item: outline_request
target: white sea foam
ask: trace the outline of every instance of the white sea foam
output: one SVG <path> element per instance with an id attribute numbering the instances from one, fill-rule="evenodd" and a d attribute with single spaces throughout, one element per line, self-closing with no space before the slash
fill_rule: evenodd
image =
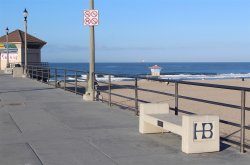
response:
<path id="1" fill-rule="evenodd" d="M 112 82 L 117 81 L 131 81 L 135 79 L 132 78 L 128 78 L 124 77 L 126 78 L 122 77 L 117 77 L 111 76 L 111 80 Z M 109 76 L 107 75 L 105 75 L 101 77 L 95 76 L 97 77 L 95 77 L 97 81 L 102 82 L 108 82 L 109 80 Z M 81 75 L 81 77 L 78 77 L 77 80 L 80 81 L 84 82 L 87 81 L 87 75 Z M 72 81 L 76 79 L 73 77 L 69 77 L 66 79 Z"/>
<path id="2" fill-rule="evenodd" d="M 246 78 L 250 78 L 250 73 L 242 74 L 228 73 L 230 74 L 224 74 L 210 75 L 206 75 L 202 74 L 198 75 L 185 74 L 173 75 L 162 75 L 161 74 L 160 79 L 164 79 L 179 80 L 203 80 L 224 79 L 229 79 Z"/>
<path id="3" fill-rule="evenodd" d="M 179 80 L 205 80 L 224 79 L 229 79 L 246 78 L 250 78 L 250 73 L 242 74 L 228 73 L 230 74 L 220 74 L 214 75 L 196 74 L 198 75 L 186 74 L 168 75 L 162 75 L 158 78 L 162 79 Z M 119 77 L 111 76 L 111 80 L 112 82 L 123 81 L 132 81 L 135 79 L 133 78 Z M 104 75 L 100 76 L 96 76 L 96 80 L 100 82 L 108 82 L 109 80 L 109 76 L 107 75 Z M 78 77 L 77 80 L 80 81 L 84 82 L 87 81 L 87 75 L 81 75 L 81 77 Z M 67 80 L 71 81 L 75 81 L 75 78 L 73 77 L 68 77 Z"/>

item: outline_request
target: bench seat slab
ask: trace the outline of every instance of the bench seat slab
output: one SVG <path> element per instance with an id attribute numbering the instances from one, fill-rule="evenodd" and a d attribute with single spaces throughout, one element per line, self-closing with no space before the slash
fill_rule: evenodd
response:
<path id="1" fill-rule="evenodd" d="M 162 130 L 161 132 L 169 132 L 169 131 L 179 135 L 182 136 L 182 125 L 181 116 L 177 116 L 170 114 L 147 114 L 149 115 L 145 115 L 143 120 L 146 122 L 156 126 Z"/>

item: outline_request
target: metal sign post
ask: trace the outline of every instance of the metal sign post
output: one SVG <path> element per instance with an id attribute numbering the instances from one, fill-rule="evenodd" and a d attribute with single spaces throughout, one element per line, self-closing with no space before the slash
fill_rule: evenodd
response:
<path id="1" fill-rule="evenodd" d="M 9 68 L 10 67 L 9 60 L 9 30 L 7 26 L 6 31 L 6 39 L 7 53 L 7 59 L 6 68 Z"/>
<path id="2" fill-rule="evenodd" d="M 85 10 L 84 13 L 84 24 L 85 26 L 89 26 L 90 30 L 90 57 L 89 68 L 88 85 L 87 90 L 84 96 L 83 97 L 84 100 L 94 101 L 94 84 L 95 62 L 95 37 L 94 26 L 98 25 L 98 14 L 99 16 L 98 10 L 94 10 L 94 0 L 89 0 L 90 10 Z"/>

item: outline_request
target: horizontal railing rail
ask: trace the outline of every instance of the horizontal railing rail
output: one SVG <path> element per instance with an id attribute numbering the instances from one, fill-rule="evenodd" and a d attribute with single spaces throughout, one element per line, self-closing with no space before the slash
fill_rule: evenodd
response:
<path id="1" fill-rule="evenodd" d="M 47 62 L 28 62 L 28 64 L 26 65 L 30 66 L 38 66 L 45 67 L 49 67 L 49 63 Z M 25 63 L 23 62 L 17 62 L 15 63 L 10 63 L 10 65 L 12 68 L 18 66 L 22 67 L 25 66 Z"/>

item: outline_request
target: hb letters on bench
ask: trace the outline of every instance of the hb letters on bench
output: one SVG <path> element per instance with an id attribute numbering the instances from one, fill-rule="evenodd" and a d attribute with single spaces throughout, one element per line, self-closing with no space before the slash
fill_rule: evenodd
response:
<path id="1" fill-rule="evenodd" d="M 213 127 L 213 123 L 201 123 L 202 127 L 202 129 L 200 130 L 197 129 L 198 123 L 194 123 L 194 140 L 198 140 L 197 135 L 197 133 L 202 133 L 201 139 L 200 140 L 208 139 L 212 139 L 213 137 L 214 132 Z M 206 126 L 209 126 L 209 128 L 206 128 Z"/>

